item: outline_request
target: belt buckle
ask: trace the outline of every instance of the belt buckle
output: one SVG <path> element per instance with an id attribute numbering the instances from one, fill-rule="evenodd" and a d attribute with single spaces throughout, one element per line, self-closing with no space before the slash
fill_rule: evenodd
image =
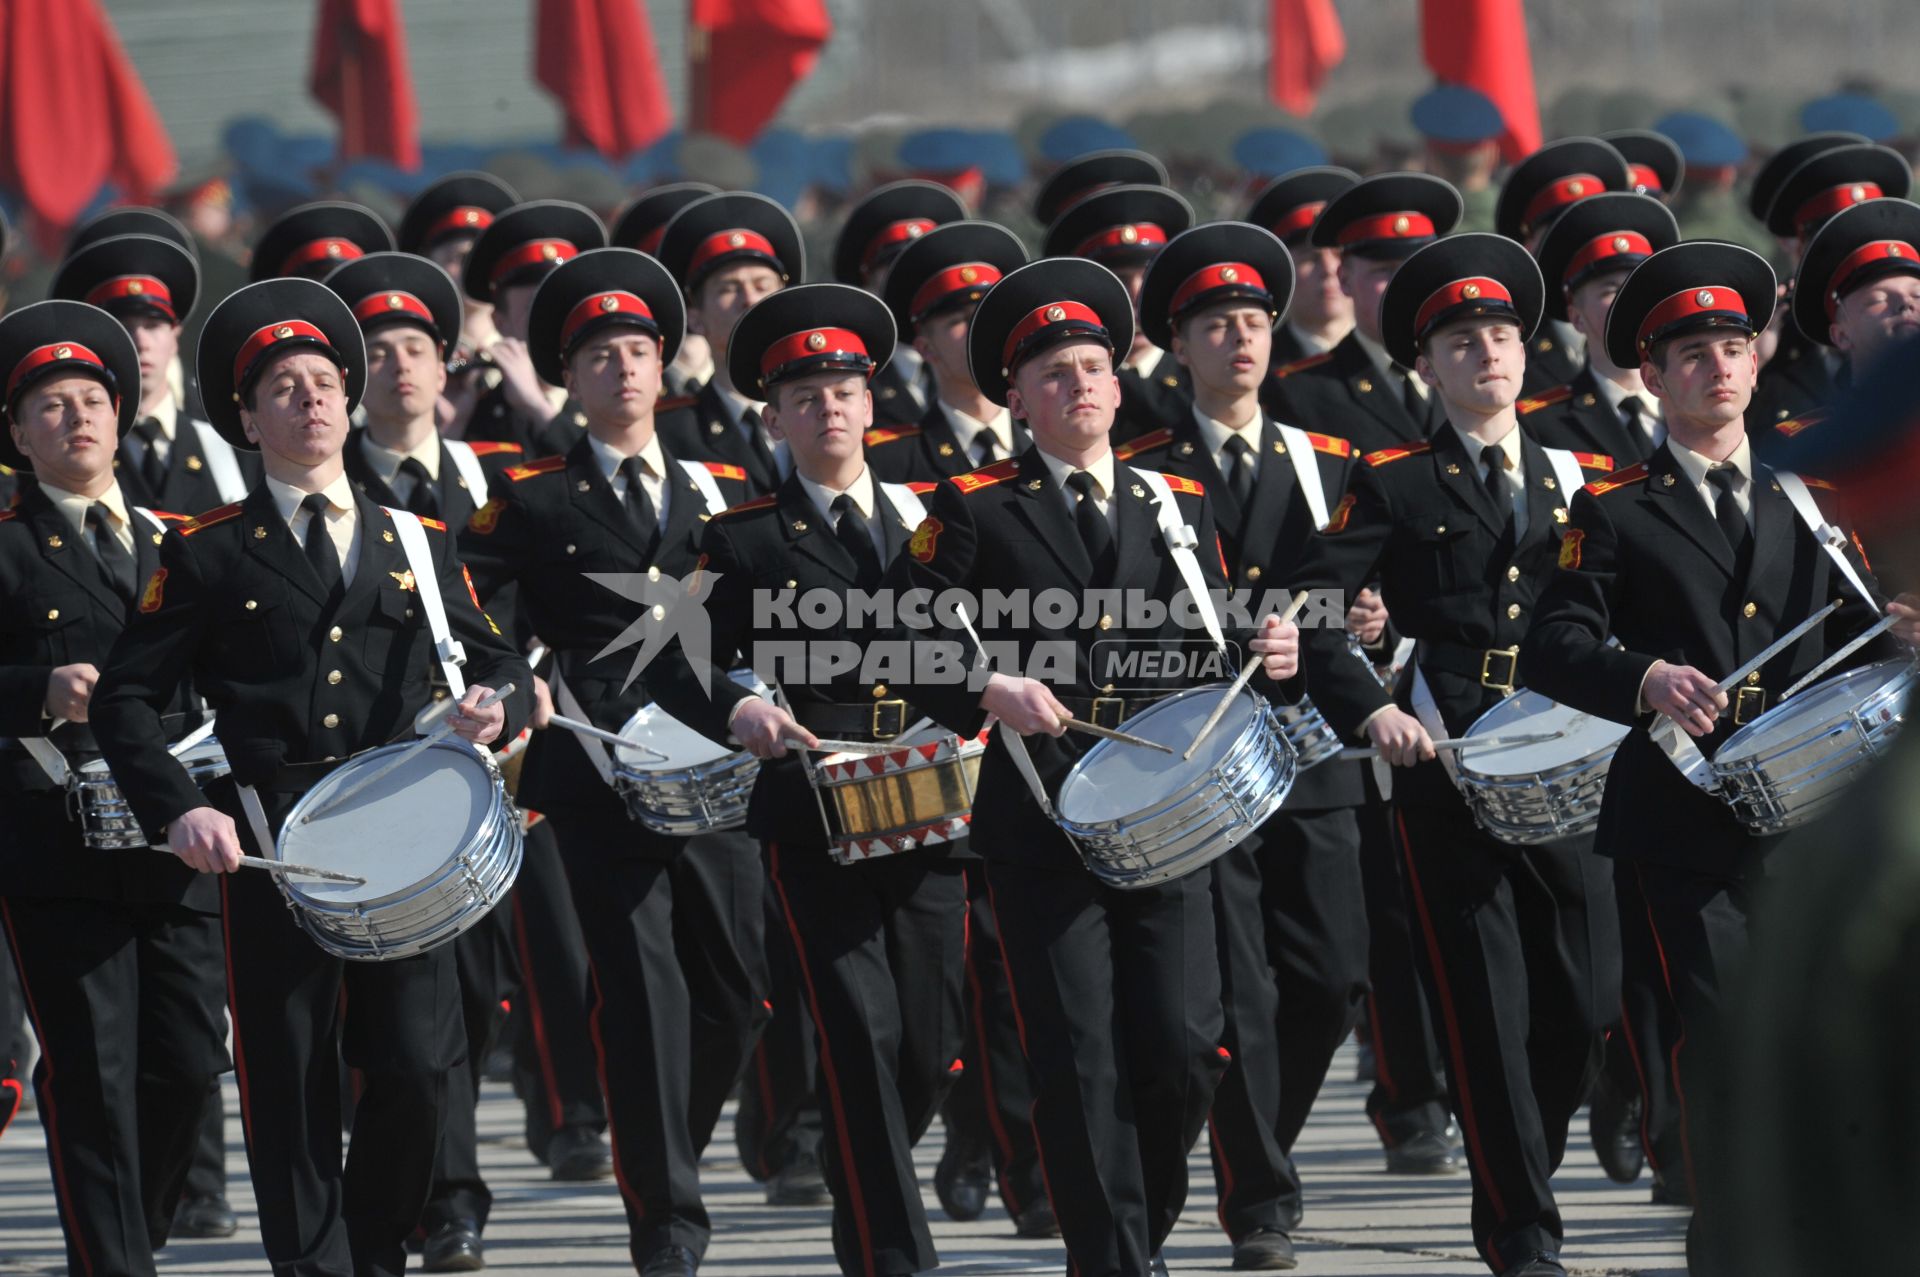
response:
<path id="1" fill-rule="evenodd" d="M 874 702 L 871 708 L 870 731 L 875 741 L 891 740 L 899 735 L 905 726 L 904 716 L 906 703 L 903 699 L 890 698 Z M 882 726 L 890 721 L 891 727 Z"/>
<path id="2" fill-rule="evenodd" d="M 1117 728 L 1124 720 L 1125 699 L 1120 697 L 1100 696 L 1092 699 L 1089 710 L 1089 721 L 1097 726 L 1108 728 Z"/>
<path id="3" fill-rule="evenodd" d="M 1751 722 L 1767 710 L 1767 688 L 1749 685 L 1738 688 L 1735 698 L 1733 720 L 1736 726 L 1743 726 Z"/>
<path id="4" fill-rule="evenodd" d="M 1518 647 L 1514 646 L 1506 649 L 1488 649 L 1483 654 L 1479 682 L 1485 688 L 1510 695 L 1514 690 L 1517 677 L 1517 667 Z M 1494 662 L 1502 658 L 1507 662 L 1503 679 L 1495 677 Z"/>

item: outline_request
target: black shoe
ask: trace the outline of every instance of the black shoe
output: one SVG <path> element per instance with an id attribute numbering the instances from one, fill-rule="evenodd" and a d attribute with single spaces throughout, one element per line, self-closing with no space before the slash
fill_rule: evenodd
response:
<path id="1" fill-rule="evenodd" d="M 797 1150 L 787 1162 L 767 1183 L 766 1199 L 770 1206 L 815 1206 L 828 1203 L 830 1196 L 816 1153 Z"/>
<path id="2" fill-rule="evenodd" d="M 992 1169 L 990 1157 L 985 1150 L 970 1147 L 967 1141 L 954 1137 L 951 1133 L 935 1171 L 934 1180 L 937 1198 L 948 1217 L 957 1222 L 970 1222 L 978 1219 L 986 1208 Z"/>
<path id="3" fill-rule="evenodd" d="M 553 1134 L 546 1151 L 552 1180 L 573 1182 L 597 1180 L 605 1177 L 612 1171 L 609 1150 L 597 1132 L 587 1127 L 565 1127 Z"/>
<path id="4" fill-rule="evenodd" d="M 694 1277 L 697 1271 L 698 1261 L 691 1251 L 682 1246 L 670 1245 L 650 1255 L 640 1270 L 640 1277 Z"/>
<path id="5" fill-rule="evenodd" d="M 1386 1150 L 1386 1170 L 1388 1174 L 1405 1175 L 1439 1175 L 1455 1173 L 1459 1168 L 1459 1161 L 1450 1142 L 1439 1134 L 1423 1133 L 1412 1137 Z"/>
<path id="6" fill-rule="evenodd" d="M 1642 1101 L 1640 1096 L 1623 1093 L 1603 1071 L 1594 1084 L 1589 1115 L 1589 1133 L 1595 1153 L 1607 1176 L 1616 1183 L 1629 1184 L 1638 1180 L 1645 1163 L 1645 1156 L 1639 1134 Z"/>
<path id="7" fill-rule="evenodd" d="M 1542 1252 L 1535 1255 L 1525 1262 L 1506 1271 L 1505 1277 L 1567 1277 L 1567 1271 L 1555 1254 Z"/>
<path id="8" fill-rule="evenodd" d="M 238 1230 L 238 1220 L 225 1198 L 216 1195 L 183 1197 L 176 1207 L 169 1236 L 189 1238 L 224 1238 L 233 1236 Z"/>
<path id="9" fill-rule="evenodd" d="M 1693 1204 L 1684 1175 L 1677 1175 L 1670 1178 L 1658 1171 L 1654 1173 L 1650 1200 L 1653 1205 L 1691 1209 Z"/>
<path id="10" fill-rule="evenodd" d="M 421 1269 L 426 1272 L 475 1272 L 486 1268 L 477 1221 L 469 1218 L 460 1218 L 439 1226 L 427 1238 L 421 1251 Z"/>
<path id="11" fill-rule="evenodd" d="M 1297 1259 L 1289 1235 L 1275 1228 L 1258 1228 L 1234 1244 L 1232 1266 L 1235 1271 L 1246 1270 L 1266 1271 L 1275 1270 L 1291 1270 L 1297 1266 Z"/>
<path id="12" fill-rule="evenodd" d="M 1030 1239 L 1052 1238 L 1061 1236 L 1061 1229 L 1049 1200 L 1041 1197 L 1014 1216 L 1014 1224 L 1017 1236 Z"/>

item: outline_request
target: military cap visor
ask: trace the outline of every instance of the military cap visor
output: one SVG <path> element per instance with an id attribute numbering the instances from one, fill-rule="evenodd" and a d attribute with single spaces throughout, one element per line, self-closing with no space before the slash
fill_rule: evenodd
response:
<path id="1" fill-rule="evenodd" d="M 1122 185 L 1167 185 L 1170 176 L 1164 164 L 1152 155 L 1133 149 L 1107 149 L 1082 155 L 1060 166 L 1041 185 L 1036 194 L 1033 207 L 1034 217 L 1043 226 L 1052 224 L 1070 206 L 1082 198 L 1104 188 Z"/>
<path id="2" fill-rule="evenodd" d="M 684 206 L 667 224 L 660 241 L 657 257 L 691 297 L 708 275 L 723 267 L 749 261 L 767 266 L 789 283 L 804 278 L 805 256 L 799 229 L 789 211 L 774 201 L 756 193 L 736 191 L 707 196 Z"/>
<path id="3" fill-rule="evenodd" d="M 1755 220 L 1766 224 L 1775 198 L 1788 177 L 1808 160 L 1826 151 L 1844 146 L 1866 144 L 1869 140 L 1863 135 L 1846 132 L 1821 132 L 1799 138 L 1782 147 L 1767 158 L 1755 175 L 1749 190 L 1748 210 Z"/>
<path id="4" fill-rule="evenodd" d="M 655 258 L 629 248 L 601 248 L 582 253 L 548 274 L 534 294 L 528 322 L 528 347 L 536 372 L 551 385 L 561 385 L 571 356 L 590 340 L 612 328 L 629 328 L 651 335 L 659 342 L 662 367 L 673 360 L 685 335 L 685 303 L 675 279 Z"/>
<path id="5" fill-rule="evenodd" d="M 964 221 L 946 224 L 925 233 L 903 251 L 889 273 L 882 295 L 900 334 L 910 334 L 919 321 L 955 306 L 975 306 L 990 288 L 1029 260 L 1023 243 L 1010 231 L 994 222 Z"/>
<path id="6" fill-rule="evenodd" d="M 194 257 L 172 240 L 144 234 L 130 234 L 93 241 L 62 261 L 49 285 L 49 296 L 83 302 L 100 307 L 125 322 L 135 318 L 156 318 L 172 324 L 183 324 L 195 306 L 199 285 L 199 267 Z"/>
<path id="7" fill-rule="evenodd" d="M 1851 292 L 1892 274 L 1920 275 L 1920 206 L 1903 199 L 1876 199 L 1846 209 L 1829 220 L 1808 242 L 1797 273 L 1791 303 L 1794 321 L 1809 340 L 1831 346 L 1831 323 L 1841 301 Z"/>
<path id="8" fill-rule="evenodd" d="M 241 420 L 242 397 L 285 354 L 302 350 L 321 353 L 340 369 L 349 413 L 358 405 L 364 387 L 366 360 L 362 331 L 347 303 L 327 286 L 304 278 L 288 277 L 257 282 L 238 290 L 219 303 L 208 316 L 199 341 L 196 364 L 206 415 L 224 440 L 236 447 L 253 450 L 258 446 L 246 439 Z"/>
<path id="9" fill-rule="evenodd" d="M 1831 148 L 1806 160 L 1784 180 L 1765 217 L 1769 231 L 1777 236 L 1807 239 L 1838 211 L 1876 198 L 1905 198 L 1911 189 L 1912 173 L 1904 157 L 1889 148 L 1872 144 L 1857 144 Z"/>
<path id="10" fill-rule="evenodd" d="M 137 349 L 120 321 L 100 308 L 75 300 L 57 299 L 29 305 L 0 318 L 0 377 L 4 377 L 4 409 L 10 425 L 24 396 L 36 386 L 61 377 L 84 376 L 100 382 L 115 399 L 118 436 L 123 437 L 133 423 L 140 402 L 140 373 Z M 0 429 L 0 462 L 18 469 L 30 468 L 31 461 L 15 446 L 10 429 Z"/>
<path id="11" fill-rule="evenodd" d="M 1659 344 L 1705 329 L 1723 328 L 1751 335 L 1764 329 L 1772 316 L 1776 300 L 1777 279 L 1765 259 L 1745 247 L 1710 241 L 1687 241 L 1657 252 L 1635 269 L 1622 286 L 1608 313 L 1604 337 L 1609 359 L 1619 367 L 1634 368 L 1651 359 Z"/>
<path id="12" fill-rule="evenodd" d="M 803 285 L 770 294 L 740 318 L 728 342 L 728 372 L 735 386 L 765 398 L 778 384 L 823 372 L 842 372 L 870 378 L 890 361 L 896 341 L 895 323 L 885 304 L 866 290 L 839 284 L 824 283 Z"/>
<path id="13" fill-rule="evenodd" d="M 68 243 L 65 254 L 70 257 L 89 245 L 105 239 L 128 235 L 149 235 L 171 241 L 197 259 L 198 247 L 192 236 L 175 217 L 158 208 L 135 206 L 109 209 L 97 215 L 75 231 Z"/>
<path id="14" fill-rule="evenodd" d="M 1630 271 L 1653 254 L 1680 241 L 1676 218 L 1664 204 L 1648 195 L 1611 192 L 1582 201 L 1567 210 L 1549 229 L 1535 251 L 1546 286 L 1546 316 L 1560 320 L 1569 320 L 1569 300 L 1574 291 L 1590 279 L 1606 273 Z"/>
<path id="15" fill-rule="evenodd" d="M 1249 206 L 1244 221 L 1268 229 L 1285 243 L 1303 242 L 1329 201 L 1361 181 L 1357 173 L 1339 166 L 1318 166 L 1299 170 L 1274 180 L 1262 189 Z"/>
<path id="16" fill-rule="evenodd" d="M 464 307 L 458 288 L 445 270 L 429 259 L 402 252 L 372 254 L 341 265 L 323 282 L 347 303 L 364 333 L 396 324 L 412 325 L 427 331 L 445 351 L 451 351 L 459 343 Z"/>
<path id="17" fill-rule="evenodd" d="M 656 252 L 667 224 L 675 214 L 692 202 L 707 196 L 721 193 L 720 188 L 705 182 L 687 181 L 660 186 L 642 193 L 621 212 L 611 228 L 610 239 L 612 246 L 628 248 L 651 254 Z"/>
<path id="18" fill-rule="evenodd" d="M 551 269 L 587 251 L 607 246 L 606 231 L 598 217 L 580 204 L 557 200 L 540 200 L 520 204 L 496 216 L 470 249 L 463 271 L 462 285 L 469 298 L 490 303 L 502 287 L 538 282 Z"/>
<path id="19" fill-rule="evenodd" d="M 1613 146 L 1595 137 L 1574 137 L 1550 143 L 1518 163 L 1503 185 L 1496 200 L 1495 223 L 1497 232 L 1521 242 L 1551 222 L 1577 201 L 1608 191 L 1630 191 L 1633 185 L 1627 160 Z"/>
<path id="20" fill-rule="evenodd" d="M 1424 339 L 1455 323 L 1482 318 L 1504 319 L 1518 326 L 1522 340 L 1530 338 L 1540 321 L 1545 290 L 1539 267 L 1525 249 L 1508 237 L 1485 233 L 1466 233 L 1438 240 L 1412 254 L 1395 273 L 1381 300 L 1381 326 L 1385 350 L 1401 365 L 1412 368 Z"/>
<path id="21" fill-rule="evenodd" d="M 856 204 L 846 217 L 833 249 L 833 273 L 837 282 L 860 286 L 871 272 L 892 262 L 913 240 L 940 225 L 965 220 L 969 214 L 964 202 L 948 187 L 929 181 L 910 179 L 881 186 Z"/>
<path id="22" fill-rule="evenodd" d="M 423 255 L 445 240 L 465 236 L 476 237 L 485 231 L 499 214 L 521 202 L 511 187 L 491 174 L 478 171 L 464 171 L 448 175 L 427 187 L 408 205 L 396 234 L 400 251 Z"/>
<path id="23" fill-rule="evenodd" d="M 291 210 L 268 227 L 256 244 L 249 269 L 250 277 L 255 282 L 278 277 L 298 276 L 319 280 L 345 261 L 378 251 L 391 251 L 394 247 L 393 236 L 383 221 L 370 210 L 353 203 L 331 201 L 307 204 Z"/>
<path id="24" fill-rule="evenodd" d="M 1012 376 L 1025 361 L 1064 342 L 1095 340 L 1121 358 L 1131 349 L 1134 335 L 1133 305 L 1126 287 L 1110 269 L 1083 258 L 1048 258 L 1015 270 L 988 291 L 975 313 L 968 337 L 969 366 L 976 384 L 988 401 L 1005 406 Z"/>
<path id="25" fill-rule="evenodd" d="M 1680 148 L 1671 138 L 1651 130 L 1622 130 L 1605 134 L 1602 139 L 1614 147 L 1629 164 L 1632 192 L 1668 201 L 1678 194 L 1685 176 L 1685 160 Z"/>
<path id="26" fill-rule="evenodd" d="M 1139 308 L 1141 330 L 1157 347 L 1170 348 L 1175 326 L 1186 317 L 1215 305 L 1233 303 L 1258 305 L 1272 314 L 1276 325 L 1288 310 L 1294 285 L 1293 259 L 1282 242 L 1268 230 L 1248 223 L 1218 222 L 1193 228 L 1174 238 L 1150 265 L 1142 286 Z"/>
<path id="27" fill-rule="evenodd" d="M 1069 207 L 1045 233 L 1042 252 L 1047 257 L 1080 257 L 1111 264 L 1138 264 L 1148 260 L 1172 239 L 1194 223 L 1193 211 L 1183 196 L 1160 186 L 1125 185 L 1094 192 Z"/>

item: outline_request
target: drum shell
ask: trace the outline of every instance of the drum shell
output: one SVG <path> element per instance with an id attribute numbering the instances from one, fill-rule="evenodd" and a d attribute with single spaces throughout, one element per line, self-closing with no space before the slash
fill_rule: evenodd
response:
<path id="1" fill-rule="evenodd" d="M 1614 754 L 1630 729 L 1616 724 L 1605 745 L 1592 748 L 1587 754 L 1527 772 L 1499 774 L 1474 770 L 1470 749 L 1462 751 L 1450 772 L 1482 828 L 1505 843 L 1529 846 L 1593 833 L 1599 824 L 1602 801 Z M 1538 693 L 1521 691 L 1503 700 L 1480 715 L 1466 732 L 1468 739 L 1527 734 L 1530 721 L 1555 713 L 1563 716 L 1572 712 Z M 1574 723 L 1588 717 L 1576 714 L 1563 728 L 1572 732 Z M 1537 726 L 1551 728 L 1551 722 Z"/>
<path id="2" fill-rule="evenodd" d="M 873 759 L 854 759 L 840 765 L 824 762 L 808 769 L 808 777 L 822 799 L 829 830 L 829 854 L 837 863 L 850 864 L 957 840 L 967 834 L 987 734 L 964 740 L 947 735 Z"/>
<path id="3" fill-rule="evenodd" d="M 110 773 L 101 765 L 89 765 L 76 770 L 69 782 L 69 797 L 74 815 L 81 827 L 84 846 L 96 850 L 145 849 L 150 843 Z M 210 782 L 229 774 L 230 768 L 216 741 L 210 739 L 184 754 L 181 760 L 195 784 L 204 790 Z"/>
<path id="4" fill-rule="evenodd" d="M 1302 772 L 1337 757 L 1343 747 L 1340 737 L 1310 699 L 1304 698 L 1294 705 L 1275 707 L 1274 712 L 1298 758 L 1297 770 Z"/>
<path id="5" fill-rule="evenodd" d="M 745 824 L 748 805 L 760 768 L 759 761 L 743 751 L 705 765 L 671 771 L 644 771 L 615 763 L 613 784 L 634 820 L 656 833 L 684 837 L 737 828 Z"/>

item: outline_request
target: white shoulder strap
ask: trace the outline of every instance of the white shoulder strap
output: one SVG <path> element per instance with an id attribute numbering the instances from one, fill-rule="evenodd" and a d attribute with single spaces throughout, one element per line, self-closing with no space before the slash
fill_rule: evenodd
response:
<path id="1" fill-rule="evenodd" d="M 218 433 L 210 423 L 190 419 L 189 423 L 195 431 L 214 480 L 215 486 L 224 502 L 239 501 L 247 495 L 248 489 L 233 449 Z"/>
<path id="2" fill-rule="evenodd" d="M 700 492 L 710 514 L 716 514 L 726 509 L 726 503 L 719 490 L 713 475 L 702 462 L 680 459 L 678 464 Z"/>
<path id="3" fill-rule="evenodd" d="M 442 439 L 442 445 L 466 485 L 472 501 L 476 508 L 486 505 L 488 498 L 488 484 L 484 470 L 470 445 L 463 441 Z"/>
<path id="4" fill-rule="evenodd" d="M 134 512 L 143 517 L 152 527 L 156 531 L 164 533 L 167 529 L 165 523 L 150 509 L 143 507 L 133 507 Z"/>
<path id="5" fill-rule="evenodd" d="M 409 512 L 381 507 L 394 524 L 402 550 L 415 581 L 415 588 L 426 616 L 436 655 L 441 664 L 450 694 L 456 700 L 464 696 L 466 687 L 459 667 L 465 663 L 466 657 L 463 646 L 452 638 L 439 585 L 439 578 L 424 530 L 418 518 Z"/>
<path id="6" fill-rule="evenodd" d="M 917 527 L 926 517 L 925 503 L 907 484 L 891 483 L 879 483 L 879 488 L 905 524 L 910 528 Z"/>
<path id="7" fill-rule="evenodd" d="M 1571 502 L 1574 494 L 1586 484 L 1578 458 L 1569 450 L 1554 448 L 1544 448 L 1563 495 L 1563 504 Z"/>
<path id="8" fill-rule="evenodd" d="M 1288 450 L 1302 495 L 1308 506 L 1316 529 L 1324 527 L 1329 518 L 1329 510 L 1311 439 L 1304 430 L 1288 425 L 1279 425 L 1278 429 Z"/>
<path id="9" fill-rule="evenodd" d="M 603 783 L 612 785 L 614 778 L 614 763 L 607 745 L 597 738 L 578 731 L 572 733 Z M 549 688 L 556 706 L 562 715 L 588 724 L 591 720 L 561 675 L 556 661 L 549 682 Z"/>
<path id="10" fill-rule="evenodd" d="M 1846 537 L 1844 532 L 1827 522 L 1814 500 L 1804 480 L 1792 472 L 1777 470 L 1774 475 L 1799 517 L 1852 586 L 1874 611 L 1878 611 L 1880 606 L 1844 553 Z"/>
<path id="11" fill-rule="evenodd" d="M 1153 491 L 1156 501 L 1156 514 L 1159 527 L 1166 540 L 1170 553 L 1209 635 L 1219 649 L 1224 651 L 1226 646 L 1223 632 L 1196 556 L 1197 534 L 1192 526 L 1183 522 L 1170 486 L 1160 473 L 1136 467 L 1127 467 Z"/>

